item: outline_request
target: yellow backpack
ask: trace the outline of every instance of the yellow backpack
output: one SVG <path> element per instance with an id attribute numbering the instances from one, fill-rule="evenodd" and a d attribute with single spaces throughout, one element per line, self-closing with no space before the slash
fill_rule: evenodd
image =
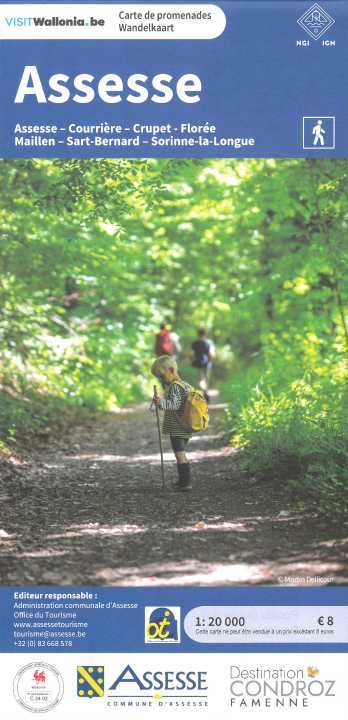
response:
<path id="1" fill-rule="evenodd" d="M 179 412 L 177 414 L 178 419 L 183 428 L 189 432 L 199 432 L 207 429 L 209 424 L 209 420 L 208 405 L 206 400 L 202 391 L 188 386 L 189 388 L 183 409 Z M 188 384 L 184 384 L 174 381 L 186 390 Z"/>

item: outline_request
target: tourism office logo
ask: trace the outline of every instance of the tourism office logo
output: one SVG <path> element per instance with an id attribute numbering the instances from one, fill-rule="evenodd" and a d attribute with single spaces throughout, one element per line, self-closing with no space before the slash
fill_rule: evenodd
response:
<path id="1" fill-rule="evenodd" d="M 303 30 L 315 40 L 317 40 L 324 35 L 335 22 L 335 20 L 331 17 L 327 11 L 322 8 L 319 4 L 315 3 L 297 20 L 297 22 Z"/>
<path id="2" fill-rule="evenodd" d="M 145 643 L 181 643 L 181 638 L 180 607 L 163 607 L 145 607 Z"/>

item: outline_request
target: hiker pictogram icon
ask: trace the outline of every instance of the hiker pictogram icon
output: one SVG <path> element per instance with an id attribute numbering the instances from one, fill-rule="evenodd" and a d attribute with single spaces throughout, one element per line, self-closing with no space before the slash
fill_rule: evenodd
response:
<path id="1" fill-rule="evenodd" d="M 302 145 L 303 149 L 314 150 L 326 150 L 335 149 L 335 116 L 318 116 L 304 116 L 302 120 L 303 126 L 303 141 Z"/>

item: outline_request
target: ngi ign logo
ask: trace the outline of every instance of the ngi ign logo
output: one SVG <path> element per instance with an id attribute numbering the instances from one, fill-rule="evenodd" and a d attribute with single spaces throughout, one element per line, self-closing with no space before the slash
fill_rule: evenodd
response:
<path id="1" fill-rule="evenodd" d="M 303 30 L 315 40 L 318 40 L 336 21 L 318 4 L 316 3 L 310 7 L 297 21 Z"/>
<path id="2" fill-rule="evenodd" d="M 180 611 L 180 607 L 145 607 L 145 643 L 181 643 Z"/>

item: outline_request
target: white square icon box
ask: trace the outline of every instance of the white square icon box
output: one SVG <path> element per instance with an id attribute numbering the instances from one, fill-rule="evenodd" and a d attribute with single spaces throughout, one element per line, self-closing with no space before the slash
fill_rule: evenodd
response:
<path id="1" fill-rule="evenodd" d="M 335 116 L 303 116 L 303 149 L 310 150 L 326 150 L 335 149 Z"/>
<path id="2" fill-rule="evenodd" d="M 159 607 L 145 607 L 145 643 L 157 643 L 161 644 L 172 643 L 181 643 L 181 618 L 180 607 L 168 607 L 163 606 Z"/>

